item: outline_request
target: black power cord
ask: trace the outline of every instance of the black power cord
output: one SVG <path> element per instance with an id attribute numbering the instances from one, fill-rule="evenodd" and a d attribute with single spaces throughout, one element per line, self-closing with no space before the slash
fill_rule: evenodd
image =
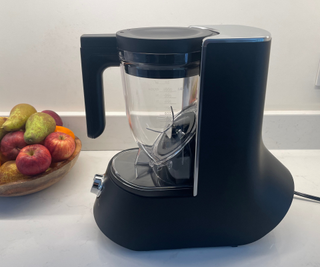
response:
<path id="1" fill-rule="evenodd" d="M 320 201 L 320 197 L 318 197 L 311 195 L 306 194 L 295 191 L 294 190 L 294 194 L 299 196 L 302 197 L 310 199 L 317 201 Z"/>

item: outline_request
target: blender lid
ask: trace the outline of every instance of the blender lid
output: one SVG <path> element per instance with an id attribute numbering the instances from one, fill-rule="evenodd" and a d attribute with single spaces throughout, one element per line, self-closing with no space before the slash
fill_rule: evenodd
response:
<path id="1" fill-rule="evenodd" d="M 122 30 L 117 32 L 116 35 L 118 45 L 118 49 L 134 52 L 143 53 L 189 53 L 201 50 L 202 42 L 203 39 L 208 36 L 218 34 L 206 29 L 193 28 L 183 27 L 148 27 L 144 28 L 137 28 Z"/>

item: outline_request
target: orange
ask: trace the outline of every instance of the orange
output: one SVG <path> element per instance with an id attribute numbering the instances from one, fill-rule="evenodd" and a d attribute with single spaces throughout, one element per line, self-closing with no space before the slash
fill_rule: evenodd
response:
<path id="1" fill-rule="evenodd" d="M 55 132 L 60 132 L 70 135 L 75 141 L 75 136 L 73 132 L 69 129 L 65 127 L 61 126 L 56 126 Z"/>

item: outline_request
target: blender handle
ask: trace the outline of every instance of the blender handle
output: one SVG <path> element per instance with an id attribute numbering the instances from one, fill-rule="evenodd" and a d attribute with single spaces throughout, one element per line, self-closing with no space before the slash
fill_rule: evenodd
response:
<path id="1" fill-rule="evenodd" d="M 120 62 L 117 47 L 116 34 L 87 34 L 81 36 L 81 57 L 82 69 L 83 85 L 85 101 L 87 132 L 88 137 L 95 138 L 101 135 L 105 127 L 105 116 L 104 97 L 102 75 L 104 70 L 109 67 L 119 66 Z"/>

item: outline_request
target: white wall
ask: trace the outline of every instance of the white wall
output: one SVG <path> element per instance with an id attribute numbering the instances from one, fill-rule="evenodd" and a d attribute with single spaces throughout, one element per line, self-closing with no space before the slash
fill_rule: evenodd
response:
<path id="1" fill-rule="evenodd" d="M 15 104 L 23 102 L 33 104 L 38 110 L 51 109 L 58 111 L 84 111 L 79 49 L 80 45 L 80 36 L 85 33 L 113 33 L 124 28 L 147 26 L 180 26 L 214 24 L 239 24 L 259 27 L 270 31 L 273 37 L 266 104 L 266 110 L 320 110 L 320 89 L 315 88 L 314 82 L 320 57 L 320 0 L 314 0 L 266 0 L 262 1 L 254 0 L 200 0 L 196 1 L 186 0 L 161 0 L 157 1 L 145 0 L 56 0 L 52 1 L 38 0 L 18 0 L 6 1 L 2 0 L 0 7 L 0 112 L 9 111 Z M 120 79 L 119 68 L 107 70 L 104 75 L 106 92 L 107 111 L 124 111 Z"/>

